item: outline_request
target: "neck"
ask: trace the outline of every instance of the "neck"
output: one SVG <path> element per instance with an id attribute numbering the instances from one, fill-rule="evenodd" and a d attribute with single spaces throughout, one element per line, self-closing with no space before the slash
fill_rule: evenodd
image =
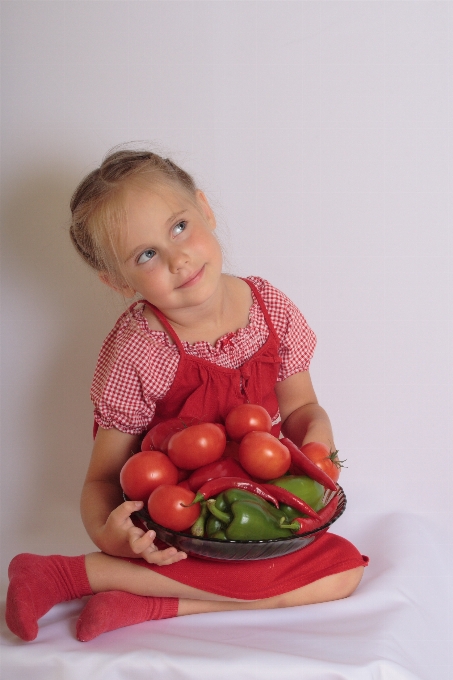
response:
<path id="1" fill-rule="evenodd" d="M 161 310 L 171 324 L 179 338 L 192 344 L 198 341 L 206 341 L 214 345 L 219 338 L 228 333 L 247 326 L 252 297 L 248 286 L 240 279 L 227 275 L 222 275 L 218 287 L 212 296 L 202 304 L 183 309 Z M 160 323 L 156 327 L 156 319 L 150 310 L 151 319 L 145 311 L 145 315 L 152 328 L 157 328 L 161 330 Z"/>
<path id="2" fill-rule="evenodd" d="M 227 283 L 222 275 L 219 281 L 219 285 L 213 295 L 201 304 L 179 309 L 173 309 L 168 311 L 162 310 L 169 321 L 175 329 L 177 333 L 182 335 L 186 333 L 193 334 L 197 329 L 214 328 L 222 324 L 228 307 L 228 302 L 230 297 Z"/>

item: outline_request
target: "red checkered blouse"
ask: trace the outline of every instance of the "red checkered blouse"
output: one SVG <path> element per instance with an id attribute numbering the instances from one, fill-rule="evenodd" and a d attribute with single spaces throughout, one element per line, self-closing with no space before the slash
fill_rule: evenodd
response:
<path id="1" fill-rule="evenodd" d="M 164 397 L 172 384 L 179 361 L 179 352 L 165 331 L 150 330 L 143 313 L 144 303 L 136 302 L 122 314 L 104 342 L 98 359 L 91 390 L 95 421 L 104 429 L 115 428 L 128 434 L 141 434 L 148 429 L 154 415 L 156 401 Z M 251 276 L 250 280 L 254 283 L 262 297 L 280 341 L 279 354 L 282 360 L 278 380 L 283 380 L 294 374 L 308 369 L 316 344 L 316 337 L 299 310 L 289 298 L 264 279 Z M 206 341 L 199 341 L 193 344 L 183 341 L 183 346 L 186 352 L 224 367 L 237 368 L 250 358 L 265 342 L 269 334 L 268 327 L 259 305 L 252 292 L 253 303 L 250 309 L 248 326 L 220 338 L 214 346 Z"/>

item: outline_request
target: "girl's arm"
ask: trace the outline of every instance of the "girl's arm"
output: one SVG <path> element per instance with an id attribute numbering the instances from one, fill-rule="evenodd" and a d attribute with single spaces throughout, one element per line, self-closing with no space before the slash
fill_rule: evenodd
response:
<path id="1" fill-rule="evenodd" d="M 108 554 L 121 557 L 143 558 L 151 563 L 162 565 L 178 561 L 186 556 L 184 552 L 178 552 L 174 547 L 159 551 L 154 544 L 155 532 L 146 532 L 133 524 L 130 515 L 135 511 L 143 507 L 143 502 L 128 501 L 124 502 L 119 480 L 121 468 L 132 453 L 139 449 L 139 438 L 113 429 L 106 430 L 99 428 L 96 436 L 91 459 L 82 491 L 81 502 L 82 521 L 90 537 L 98 548 Z"/>
<path id="2" fill-rule="evenodd" d="M 313 441 L 325 443 L 331 450 L 335 450 L 333 434 L 328 415 L 318 403 L 309 372 L 305 371 L 293 375 L 285 380 L 276 383 L 275 389 L 279 405 L 282 422 L 282 432 L 298 446 Z"/>

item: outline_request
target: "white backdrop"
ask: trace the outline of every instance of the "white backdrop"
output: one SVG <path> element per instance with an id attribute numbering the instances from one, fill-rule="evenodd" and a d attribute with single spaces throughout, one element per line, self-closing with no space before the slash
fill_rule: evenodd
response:
<path id="1" fill-rule="evenodd" d="M 295 300 L 319 337 L 312 372 L 319 399 L 331 416 L 341 457 L 348 459 L 341 479 L 348 498 L 348 510 L 335 528 L 371 557 L 368 588 L 396 545 L 402 568 L 393 589 L 411 581 L 417 593 L 431 593 L 417 612 L 430 604 L 435 630 L 406 635 L 408 654 L 419 653 L 420 678 L 430 680 L 447 672 L 444 643 L 448 638 L 448 546 L 451 541 L 451 314 L 452 68 L 453 3 L 446 1 L 157 1 L 2 1 L 2 200 L 3 204 L 2 327 L 2 594 L 9 560 L 19 551 L 78 554 L 92 549 L 78 516 L 79 495 L 90 453 L 92 416 L 89 387 L 99 347 L 123 306 L 79 260 L 68 240 L 69 198 L 80 178 L 97 165 L 112 146 L 138 140 L 168 155 L 192 172 L 216 210 L 230 273 L 263 275 Z M 437 664 L 435 676 L 421 668 L 431 655 Z M 383 674 L 357 677 L 402 677 Z"/>

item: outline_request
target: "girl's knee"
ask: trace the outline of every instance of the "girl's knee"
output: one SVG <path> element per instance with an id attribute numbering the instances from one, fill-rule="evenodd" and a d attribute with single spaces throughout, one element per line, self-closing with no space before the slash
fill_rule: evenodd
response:
<path id="1" fill-rule="evenodd" d="M 315 583 L 315 592 L 319 598 L 317 602 L 324 602 L 347 598 L 356 590 L 362 578 L 364 567 L 360 566 L 355 568 L 337 573 L 324 578 Z"/>
<path id="2" fill-rule="evenodd" d="M 345 598 L 351 595 L 355 590 L 359 584 L 362 577 L 364 568 L 361 566 L 350 570 L 344 571 L 324 577 L 303 587 L 279 596 L 279 604 L 276 606 L 287 607 L 326 602 Z"/>
<path id="3" fill-rule="evenodd" d="M 360 566 L 353 569 L 342 572 L 336 575 L 338 578 L 338 595 L 335 599 L 341 599 L 350 596 L 357 588 L 363 576 L 364 567 Z"/>

